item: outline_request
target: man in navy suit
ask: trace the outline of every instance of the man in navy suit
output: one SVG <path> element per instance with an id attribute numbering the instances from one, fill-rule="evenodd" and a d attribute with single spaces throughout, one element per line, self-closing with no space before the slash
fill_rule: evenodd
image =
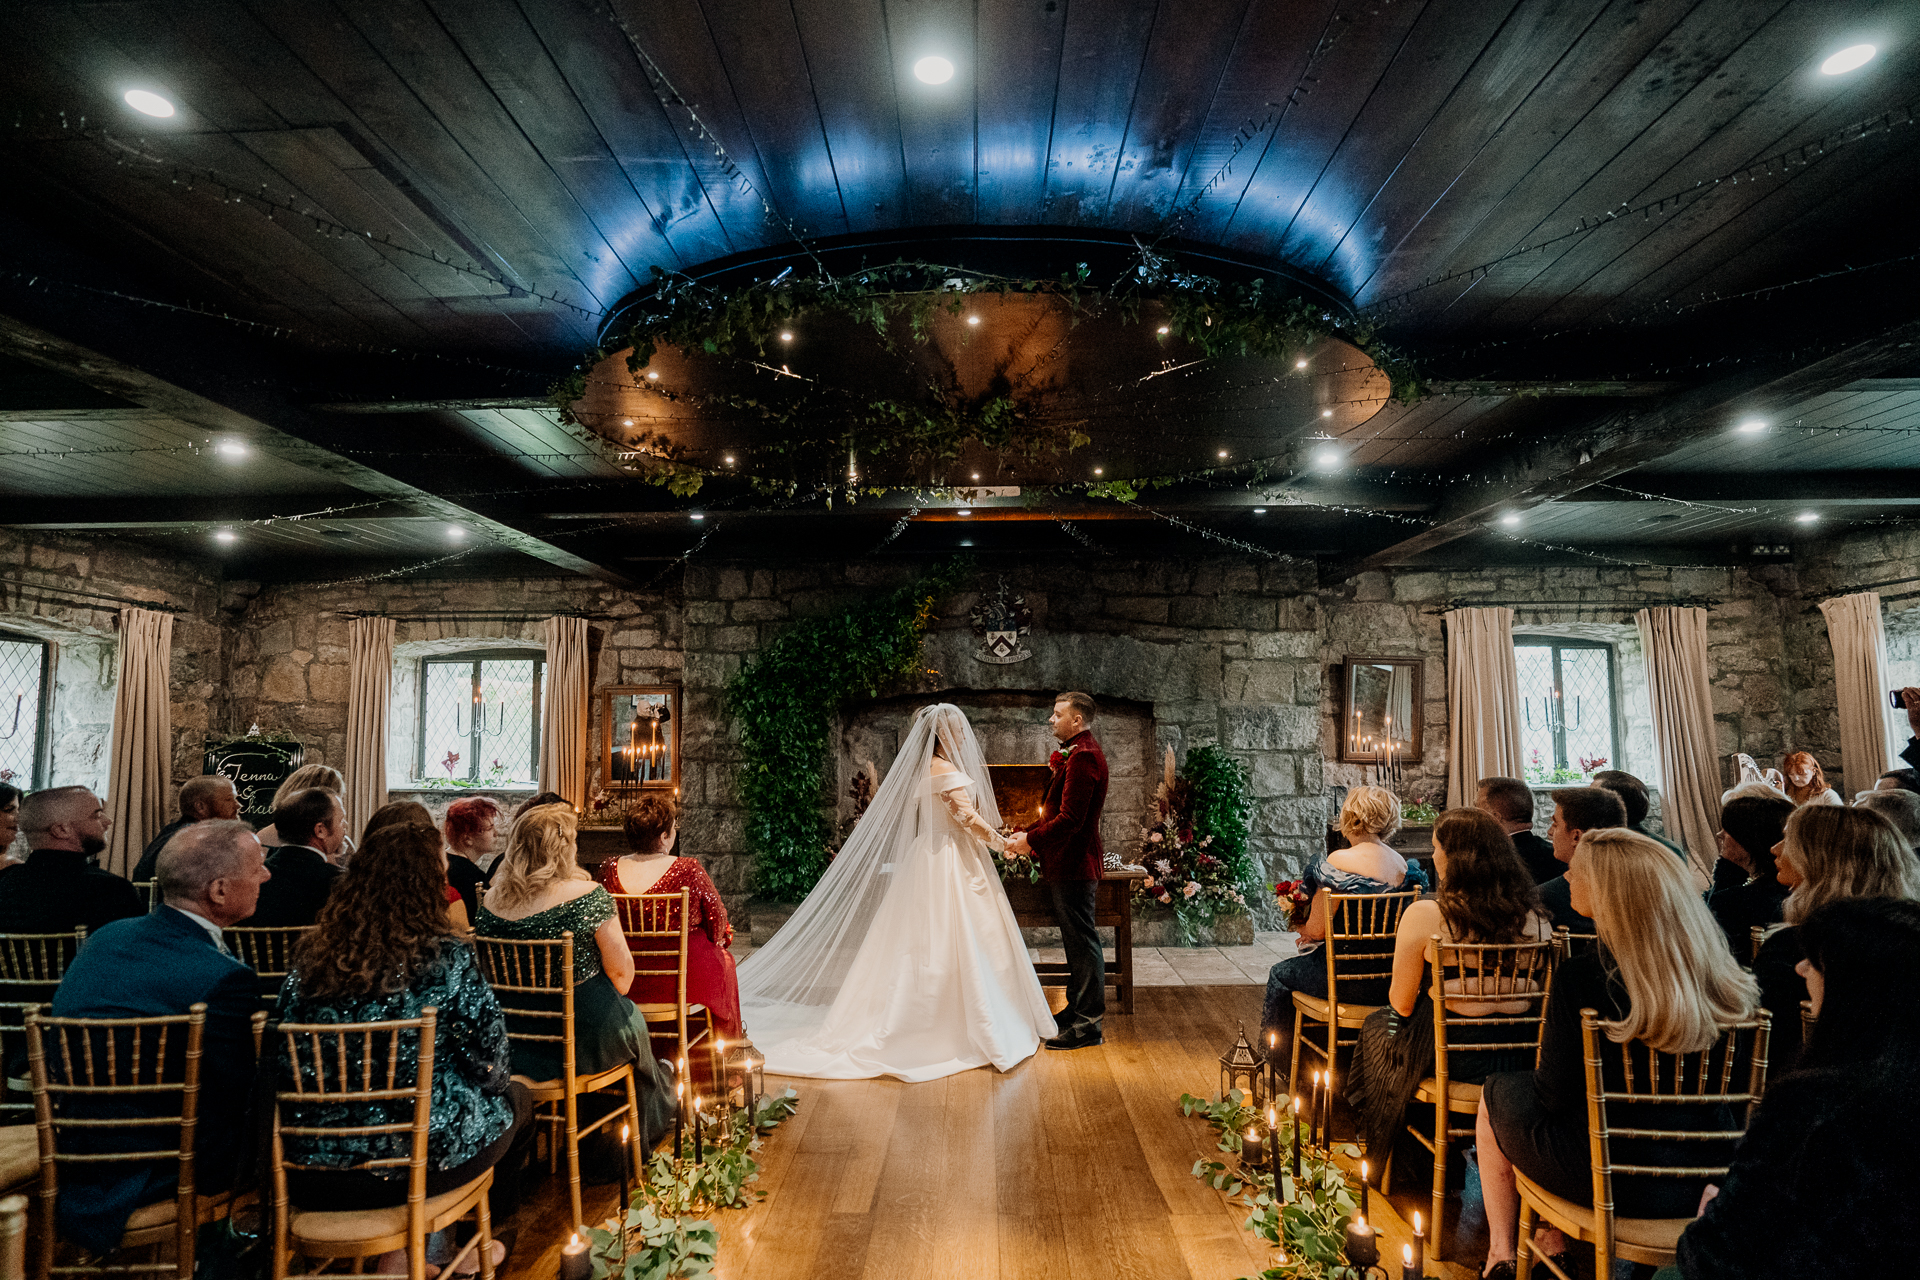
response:
<path id="1" fill-rule="evenodd" d="M 200 1070 L 195 1186 L 207 1192 L 228 1186 L 244 1141 L 244 1115 L 256 1062 L 250 1020 L 260 1004 L 256 974 L 226 951 L 220 931 L 251 916 L 268 873 L 259 843 L 246 822 L 213 820 L 195 824 L 173 838 L 158 858 L 157 875 L 164 905 L 145 915 L 112 923 L 91 934 L 57 989 L 52 1010 L 55 1017 L 114 1018 L 185 1014 L 197 1002 L 207 1006 Z M 99 1254 L 116 1246 L 134 1209 L 174 1195 L 177 1167 L 171 1158 L 138 1170 L 126 1165 L 64 1165 L 56 1214 L 61 1235 Z M 105 1140 L 149 1144 L 154 1130 L 127 1130 Z M 115 1103 L 110 1114 L 139 1115 L 138 1103 Z M 169 1036 L 169 1055 L 184 1052 L 184 1036 Z M 178 1095 L 163 1095 L 155 1109 L 177 1108 Z"/>

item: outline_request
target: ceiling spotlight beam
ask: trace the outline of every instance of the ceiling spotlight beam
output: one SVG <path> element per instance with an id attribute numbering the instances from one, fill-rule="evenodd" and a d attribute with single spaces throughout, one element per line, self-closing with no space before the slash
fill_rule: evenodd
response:
<path id="1" fill-rule="evenodd" d="M 1920 321 L 1910 321 L 1799 369 L 1747 372 L 1616 411 L 1547 443 L 1520 447 L 1492 457 L 1476 469 L 1479 482 L 1455 484 L 1436 510 L 1434 526 L 1367 555 L 1342 558 L 1322 565 L 1322 581 L 1342 582 L 1360 573 L 1396 566 L 1481 530 L 1507 512 L 1558 500 L 1668 455 L 1704 437 L 1732 430 L 1735 422 L 1762 410 L 1795 403 L 1911 362 L 1913 344 L 1920 341 Z"/>

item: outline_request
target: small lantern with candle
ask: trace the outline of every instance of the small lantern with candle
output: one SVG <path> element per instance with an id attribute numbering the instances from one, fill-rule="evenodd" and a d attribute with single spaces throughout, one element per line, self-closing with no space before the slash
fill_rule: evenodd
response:
<path id="1" fill-rule="evenodd" d="M 1236 1042 L 1220 1057 L 1221 1071 L 1220 1097 L 1224 1100 L 1236 1089 L 1242 1091 L 1246 1105 L 1257 1111 L 1264 1110 L 1267 1102 L 1268 1077 L 1265 1068 L 1265 1060 L 1248 1041 L 1242 1024 Z"/>
<path id="2" fill-rule="evenodd" d="M 758 1100 L 764 1093 L 764 1061 L 750 1041 L 743 1039 L 728 1046 L 722 1066 L 725 1082 L 727 1107 L 730 1111 L 743 1110 L 747 1112 L 749 1126 L 753 1123 Z"/>

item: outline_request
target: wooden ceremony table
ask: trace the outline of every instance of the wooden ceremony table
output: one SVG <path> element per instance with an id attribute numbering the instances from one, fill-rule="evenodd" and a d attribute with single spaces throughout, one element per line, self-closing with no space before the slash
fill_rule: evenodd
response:
<path id="1" fill-rule="evenodd" d="M 1111 926 L 1114 931 L 1114 960 L 1104 962 L 1107 984 L 1114 988 L 1119 1013 L 1134 1013 L 1134 981 L 1130 893 L 1132 882 L 1145 879 L 1148 873 L 1141 867 L 1107 872 L 1097 886 L 1095 909 L 1095 926 Z M 1021 880 L 1003 882 L 1016 921 L 1022 928 L 1057 927 L 1047 886 Z M 1051 978 L 1064 979 L 1069 969 L 1063 961 L 1042 961 L 1034 966 L 1044 985 Z"/>

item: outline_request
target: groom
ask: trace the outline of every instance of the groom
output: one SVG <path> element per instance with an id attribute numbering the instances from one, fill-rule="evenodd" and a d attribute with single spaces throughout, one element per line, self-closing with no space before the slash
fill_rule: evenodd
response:
<path id="1" fill-rule="evenodd" d="M 1102 749 L 1087 727 L 1095 712 L 1094 700 L 1083 692 L 1069 692 L 1058 695 L 1048 724 L 1061 746 L 1050 758 L 1052 773 L 1044 798 L 1041 820 L 1009 842 L 1015 854 L 1038 857 L 1061 931 L 1068 969 L 1067 1004 L 1059 1019 L 1060 1033 L 1046 1044 L 1050 1050 L 1069 1050 L 1101 1044 L 1105 996 L 1104 955 L 1095 924 L 1095 897 L 1105 866 L 1099 826 L 1108 786 L 1108 768 Z"/>

